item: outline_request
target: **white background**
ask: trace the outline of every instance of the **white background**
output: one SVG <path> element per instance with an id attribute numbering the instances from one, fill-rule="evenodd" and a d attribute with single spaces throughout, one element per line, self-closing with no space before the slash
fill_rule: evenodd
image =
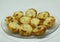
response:
<path id="1" fill-rule="evenodd" d="M 1 24 L 1 22 L 3 18 L 9 15 L 13 14 L 13 12 L 19 10 L 26 11 L 26 9 L 30 8 L 34 8 L 38 10 L 39 11 L 46 11 L 44 10 L 49 11 L 54 14 L 60 18 L 60 1 L 58 0 L 0 0 L 0 26 Z M 55 35 L 53 37 L 47 40 L 43 41 L 44 42 L 60 42 L 60 26 L 55 32 L 50 35 Z M 4 35 L 4 31 L 3 31 L 1 26 L 0 27 L 0 42 L 17 42 L 15 41 L 10 39 L 5 36 Z M 26 42 L 27 42 L 27 41 L 26 40 Z"/>

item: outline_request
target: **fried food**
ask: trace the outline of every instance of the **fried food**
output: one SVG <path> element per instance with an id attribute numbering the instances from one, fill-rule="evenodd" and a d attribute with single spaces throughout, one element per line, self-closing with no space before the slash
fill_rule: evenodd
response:
<path id="1" fill-rule="evenodd" d="M 48 28 L 52 27 L 54 24 L 56 20 L 54 16 L 50 16 L 50 13 L 46 11 L 42 12 L 39 13 L 35 9 L 31 8 L 26 11 L 25 14 L 22 11 L 16 11 L 14 13 L 13 16 L 8 16 L 8 17 L 6 17 L 5 21 L 6 21 L 7 26 L 10 32 L 11 31 L 12 33 L 18 33 L 19 35 L 21 35 L 21 36 L 31 36 L 31 35 L 34 35 L 34 36 L 43 36 Z M 37 13 L 38 13 L 38 14 Z"/>
<path id="2" fill-rule="evenodd" d="M 38 26 L 40 24 L 40 20 L 37 18 L 32 18 L 31 21 L 31 25 L 34 27 Z"/>
<path id="3" fill-rule="evenodd" d="M 43 25 L 46 25 L 48 27 L 54 26 L 53 25 L 55 22 L 55 18 L 52 16 L 49 17 L 47 17 L 47 18 L 43 23 Z"/>
<path id="4" fill-rule="evenodd" d="M 31 35 L 33 29 L 32 29 L 31 25 L 27 24 L 22 24 L 19 29 L 19 34 L 23 36 L 27 36 Z"/>
<path id="5" fill-rule="evenodd" d="M 45 20 L 46 18 L 50 16 L 49 12 L 45 11 L 46 12 L 42 12 L 38 13 L 37 18 L 42 19 L 40 20 Z"/>
<path id="6" fill-rule="evenodd" d="M 13 17 L 14 15 L 15 19 L 19 20 L 23 15 L 24 13 L 21 11 L 16 11 L 15 13 L 14 11 Z"/>
<path id="7" fill-rule="evenodd" d="M 31 19 L 32 18 L 28 17 L 24 16 L 25 17 L 20 18 L 20 22 L 23 23 L 30 23 Z"/>
<path id="8" fill-rule="evenodd" d="M 18 21 L 12 16 L 8 16 L 8 18 L 7 16 L 5 20 L 8 25 L 10 22 L 17 22 L 18 24 Z"/>
<path id="9" fill-rule="evenodd" d="M 18 23 L 14 22 L 11 22 L 7 25 L 9 30 L 13 33 L 19 33 L 19 31 L 20 25 Z"/>
<path id="10" fill-rule="evenodd" d="M 31 8 L 32 9 L 28 9 L 25 14 L 25 16 L 33 18 L 34 17 L 36 17 L 37 13 L 37 11 L 35 9 Z"/>
<path id="11" fill-rule="evenodd" d="M 46 30 L 47 27 L 43 25 L 41 25 L 37 27 L 33 30 L 33 34 L 37 36 L 43 36 L 41 35 L 45 34 Z"/>

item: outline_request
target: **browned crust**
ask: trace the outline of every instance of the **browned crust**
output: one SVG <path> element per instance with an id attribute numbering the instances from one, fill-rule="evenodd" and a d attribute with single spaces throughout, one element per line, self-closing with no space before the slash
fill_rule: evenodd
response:
<path id="1" fill-rule="evenodd" d="M 31 8 L 27 10 L 25 14 L 30 10 L 31 10 L 31 9 L 35 11 L 35 17 L 31 16 L 31 18 L 35 18 L 37 15 L 37 11 L 33 8 Z"/>
<path id="2" fill-rule="evenodd" d="M 48 13 L 48 18 L 50 15 L 50 13 L 46 11 L 45 12 Z M 39 14 L 40 14 L 44 12 L 39 12 L 41 13 L 38 13 L 37 18 L 38 18 Z M 46 19 L 39 18 L 40 20 L 44 20 Z M 46 16 L 44 15 L 43 15 L 44 17 Z"/>
<path id="3" fill-rule="evenodd" d="M 15 29 L 11 28 L 8 24 L 7 26 L 10 32 L 15 33 L 15 34 L 19 33 L 19 29 Z"/>
<path id="4" fill-rule="evenodd" d="M 20 18 L 24 16 L 23 13 L 21 17 L 17 19 L 16 16 L 18 16 L 18 14 L 14 14 L 16 13 L 14 11 L 13 17 L 16 17 L 15 18 L 18 22 Z M 19 12 L 24 13 L 22 11 Z"/>
<path id="5" fill-rule="evenodd" d="M 38 31 L 33 32 L 33 35 L 38 36 L 42 36 L 46 31 L 46 27 L 45 26 L 41 27 L 39 26 L 37 29 Z"/>
<path id="6" fill-rule="evenodd" d="M 31 23 L 31 20 L 29 24 L 32 26 L 33 30 L 36 26 L 35 26 Z M 40 19 L 39 21 L 37 26 L 41 25 L 40 24 Z M 32 20 L 34 18 L 30 19 Z M 37 17 L 37 19 L 38 19 L 38 18 Z"/>
<path id="7" fill-rule="evenodd" d="M 33 33 L 30 33 L 30 34 L 25 31 L 26 30 L 20 30 L 19 28 L 19 35 L 24 36 L 29 36 Z M 22 27 L 24 24 L 21 24 Z M 23 34 L 26 33 L 26 35 Z M 30 24 L 30 26 L 31 26 L 31 25 Z"/>

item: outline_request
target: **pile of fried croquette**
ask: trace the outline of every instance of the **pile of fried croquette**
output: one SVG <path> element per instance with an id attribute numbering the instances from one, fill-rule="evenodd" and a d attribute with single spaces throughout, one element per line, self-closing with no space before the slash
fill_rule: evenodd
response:
<path id="1" fill-rule="evenodd" d="M 38 14 L 37 10 L 33 9 L 35 8 L 30 8 L 29 10 L 28 8 L 26 12 L 20 11 L 15 11 L 12 16 L 7 16 L 5 19 L 8 29 L 10 32 L 21 35 L 22 36 L 31 36 L 32 35 L 37 36 L 41 36 L 45 34 L 47 29 L 51 28 L 54 24 L 56 19 L 55 18 L 54 16 L 50 16 L 50 13 L 48 11 L 40 12 Z M 24 16 L 24 14 L 25 14 L 25 15 Z"/>

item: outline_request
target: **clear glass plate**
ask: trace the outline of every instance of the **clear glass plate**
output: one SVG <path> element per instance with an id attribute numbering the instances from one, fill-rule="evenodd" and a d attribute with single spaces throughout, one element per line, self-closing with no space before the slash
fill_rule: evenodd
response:
<path id="1" fill-rule="evenodd" d="M 5 34 L 4 35 L 10 39 L 16 41 L 25 42 L 23 41 L 27 42 L 25 41 L 31 42 L 29 41 L 33 42 L 31 41 L 35 42 L 42 41 L 52 38 L 52 36 L 49 34 L 53 34 L 53 32 L 55 32 L 58 28 L 60 24 L 60 22 L 58 21 L 60 21 L 58 17 L 54 14 L 50 14 L 55 17 L 56 21 L 54 25 L 49 29 L 48 29 L 44 35 L 42 36 L 34 36 L 24 37 L 17 34 L 14 34 L 9 31 L 6 24 L 5 19 L 6 17 L 3 18 L 1 22 L 1 26 L 3 31 L 4 31 Z M 54 35 L 55 35 L 54 33 L 53 37 Z"/>
<path id="2" fill-rule="evenodd" d="M 37 38 L 35 39 L 39 38 L 42 39 L 40 38 L 44 38 L 55 31 L 55 29 L 56 31 L 59 26 L 59 21 L 57 17 L 55 17 L 56 19 L 56 21 L 54 25 L 49 29 L 47 29 L 46 33 L 42 36 L 34 36 L 24 37 L 17 34 L 14 34 L 9 31 L 5 22 L 5 19 L 2 20 L 1 24 L 2 28 L 6 34 L 7 34 L 14 37 L 19 38 L 28 39 L 32 39 Z"/>

